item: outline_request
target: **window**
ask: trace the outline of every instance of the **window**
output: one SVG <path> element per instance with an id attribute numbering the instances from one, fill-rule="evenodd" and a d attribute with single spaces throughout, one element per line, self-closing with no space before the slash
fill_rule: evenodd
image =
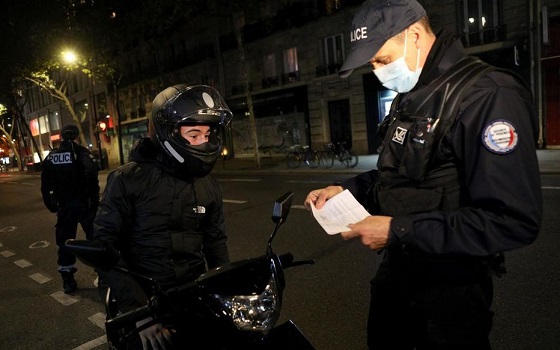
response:
<path id="1" fill-rule="evenodd" d="M 335 74 L 341 66 L 344 59 L 344 53 L 343 38 L 342 34 L 338 34 L 334 36 L 326 37 L 323 41 L 323 58 L 324 66 L 318 67 L 321 71 L 321 75 Z"/>
<path id="2" fill-rule="evenodd" d="M 459 2 L 462 24 L 460 29 L 463 34 L 463 40 L 466 46 L 480 45 L 501 40 L 505 33 L 502 33 L 503 30 L 500 25 L 498 16 L 500 7 L 499 0 L 487 0 L 483 1 L 475 0 L 463 0 Z"/>
<path id="3" fill-rule="evenodd" d="M 276 64 L 276 54 L 272 53 L 264 56 L 263 61 L 263 74 L 264 76 L 262 80 L 262 88 L 268 88 L 273 87 L 278 85 L 278 78 Z"/>
<path id="4" fill-rule="evenodd" d="M 291 73 L 298 72 L 298 63 L 297 52 L 297 48 L 296 49 L 295 47 L 284 50 L 284 72 L 288 74 Z"/>
<path id="5" fill-rule="evenodd" d="M 297 54 L 297 49 L 295 47 L 284 50 L 283 54 L 284 62 L 284 73 L 282 79 L 283 83 L 299 81 L 299 72 Z"/>
<path id="6" fill-rule="evenodd" d="M 342 0 L 325 0 L 325 3 L 326 13 L 329 14 L 333 13 L 341 9 L 342 4 Z"/>
<path id="7" fill-rule="evenodd" d="M 60 130 L 61 128 L 60 116 L 58 112 L 59 111 L 53 111 L 49 113 L 49 120 L 50 130 Z"/>
<path id="8" fill-rule="evenodd" d="M 39 130 L 40 134 L 44 134 L 50 131 L 48 123 L 48 116 L 46 115 L 42 115 L 44 116 L 40 116 L 38 122 L 39 126 Z"/>
<path id="9" fill-rule="evenodd" d="M 276 56 L 274 53 L 267 55 L 264 56 L 264 63 L 263 61 L 264 67 L 264 77 L 267 78 L 275 77 L 277 76 L 276 63 Z"/>
<path id="10" fill-rule="evenodd" d="M 40 135 L 39 128 L 39 122 L 37 118 L 34 118 L 36 119 L 32 119 L 29 123 L 29 125 L 31 132 L 32 136 L 38 136 Z"/>

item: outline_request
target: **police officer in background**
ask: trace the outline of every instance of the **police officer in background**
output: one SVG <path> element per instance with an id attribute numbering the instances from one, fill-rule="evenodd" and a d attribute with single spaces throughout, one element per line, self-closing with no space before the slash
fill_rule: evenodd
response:
<path id="1" fill-rule="evenodd" d="M 99 201 L 98 167 L 88 149 L 76 143 L 76 139 L 79 135 L 79 129 L 74 125 L 65 125 L 61 130 L 62 141 L 60 147 L 51 151 L 42 164 L 41 183 L 41 191 L 44 203 L 52 213 L 57 213 L 56 238 L 58 249 L 58 270 L 62 276 L 64 293 L 71 293 L 76 290 L 77 284 L 74 278 L 74 274 L 77 270 L 75 264 L 77 258 L 64 247 L 66 240 L 76 238 L 78 222 L 89 240 L 93 238 L 93 222 Z"/>
<path id="2" fill-rule="evenodd" d="M 378 128 L 383 140 L 377 164 L 378 171 L 370 171 L 336 185 L 309 192 L 305 202 L 308 208 L 312 202 L 317 208 L 346 188 L 373 214 L 352 225 L 340 235 L 345 239 L 358 238 L 368 247 L 384 254 L 376 275 L 371 283 L 371 299 L 368 326 L 368 345 L 370 349 L 490 349 L 489 336 L 492 325 L 493 276 L 503 273 L 503 252 L 529 245 L 536 239 L 541 224 L 542 196 L 535 146 L 538 129 L 537 117 L 530 92 L 515 75 L 467 56 L 460 41 L 444 30 L 434 35 L 423 7 L 414 0 L 367 0 L 354 16 L 350 35 L 351 50 L 339 72 L 340 77 L 348 77 L 356 67 L 369 63 L 380 82 L 387 88 L 398 92 L 389 114 Z"/>

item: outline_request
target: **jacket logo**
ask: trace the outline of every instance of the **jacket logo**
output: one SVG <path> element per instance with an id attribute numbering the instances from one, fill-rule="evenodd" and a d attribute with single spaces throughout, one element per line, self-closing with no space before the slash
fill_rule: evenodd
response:
<path id="1" fill-rule="evenodd" d="M 407 131 L 406 129 L 399 127 L 397 127 L 393 136 L 392 137 L 392 141 L 400 144 L 403 145 L 406 137 Z"/>
<path id="2" fill-rule="evenodd" d="M 59 153 L 51 154 L 48 156 L 48 160 L 49 160 L 54 164 L 72 164 L 71 152 L 65 152 L 63 153 Z"/>
<path id="3" fill-rule="evenodd" d="M 198 206 L 193 208 L 193 212 L 199 214 L 205 214 L 205 212 L 206 210 L 204 206 Z"/>

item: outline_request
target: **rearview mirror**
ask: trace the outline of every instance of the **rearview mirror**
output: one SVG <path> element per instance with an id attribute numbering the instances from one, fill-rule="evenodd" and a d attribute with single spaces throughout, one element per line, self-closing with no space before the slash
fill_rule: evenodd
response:
<path id="1" fill-rule="evenodd" d="M 277 224 L 283 223 L 286 219 L 290 210 L 293 197 L 293 192 L 287 192 L 275 201 L 273 208 L 272 215 L 272 221 Z"/>

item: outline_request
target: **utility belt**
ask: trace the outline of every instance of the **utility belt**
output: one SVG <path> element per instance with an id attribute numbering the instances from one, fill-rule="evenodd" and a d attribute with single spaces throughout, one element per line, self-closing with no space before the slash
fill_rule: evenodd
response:
<path id="1" fill-rule="evenodd" d="M 427 254 L 411 249 L 399 247 L 391 247 L 386 250 L 383 262 L 385 268 L 400 274 L 405 274 L 407 278 L 418 279 L 419 282 L 463 285 L 476 283 L 490 276 L 501 277 L 505 272 L 505 261 L 503 253 L 488 256 L 444 255 Z"/>

